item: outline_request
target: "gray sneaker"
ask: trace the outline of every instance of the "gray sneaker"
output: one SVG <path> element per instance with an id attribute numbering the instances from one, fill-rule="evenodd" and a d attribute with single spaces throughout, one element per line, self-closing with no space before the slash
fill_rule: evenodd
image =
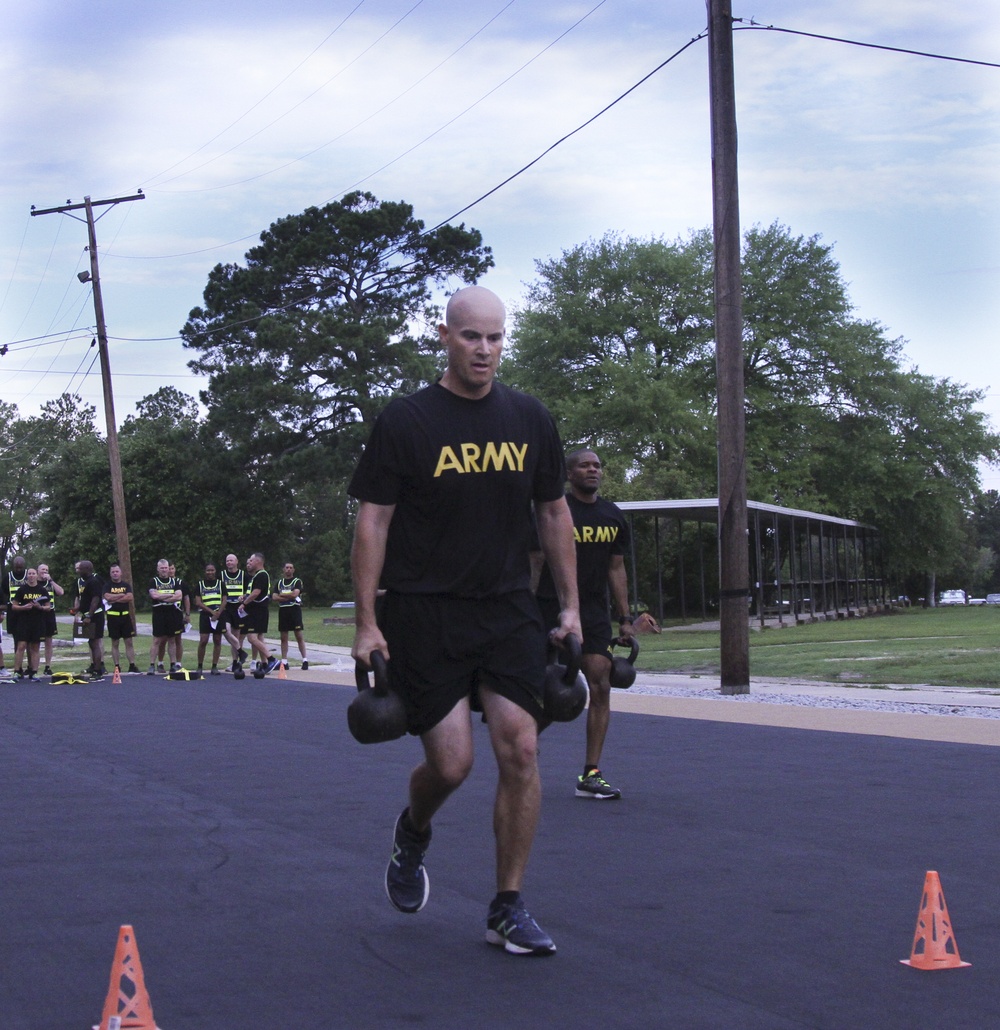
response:
<path id="1" fill-rule="evenodd" d="M 423 864 L 424 857 L 431 838 L 430 827 L 424 834 L 416 834 L 404 828 L 403 819 L 408 812 L 407 808 L 398 819 L 394 830 L 393 851 L 385 873 L 385 888 L 390 901 L 399 911 L 412 914 L 422 910 L 429 896 L 429 880 Z"/>
<path id="2" fill-rule="evenodd" d="M 510 954 L 530 956 L 544 956 L 556 953 L 556 947 L 550 936 L 542 930 L 526 910 L 523 900 L 519 899 L 511 904 L 500 904 L 495 900 L 491 903 L 487 919 L 486 939 L 488 943 L 503 947 Z"/>
<path id="3" fill-rule="evenodd" d="M 613 787 L 604 779 L 598 769 L 586 776 L 578 776 L 576 785 L 575 796 L 579 797 L 596 799 L 615 800 L 621 798 L 621 790 Z"/>

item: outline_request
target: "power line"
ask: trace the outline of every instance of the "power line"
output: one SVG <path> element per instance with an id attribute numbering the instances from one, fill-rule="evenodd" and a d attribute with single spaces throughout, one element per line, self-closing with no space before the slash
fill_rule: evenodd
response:
<path id="1" fill-rule="evenodd" d="M 267 92 L 237 118 L 191 153 L 151 177 L 149 183 L 155 183 L 159 178 L 198 154 L 238 124 L 271 96 L 300 69 L 323 47 L 364 4 L 367 0 L 358 0 L 357 4 L 319 44 L 290 71 Z"/>
<path id="2" fill-rule="evenodd" d="M 244 139 L 199 165 L 164 181 L 170 182 L 199 170 L 226 156 L 255 138 L 282 120 L 322 90 L 356 63 L 366 54 L 372 50 L 420 6 L 425 0 L 418 1 L 366 48 L 337 72 L 314 90 L 280 115 Z"/>
<path id="3" fill-rule="evenodd" d="M 707 32 L 703 31 L 691 39 L 645 76 L 591 117 L 553 143 L 532 160 L 488 191 L 427 231 L 431 232 L 447 224 L 498 191 L 532 167 L 563 143 L 587 127 L 628 96 L 698 41 L 705 38 Z"/>
<path id="4" fill-rule="evenodd" d="M 841 43 L 859 47 L 912 55 L 953 62 L 996 68 L 1000 68 L 1000 63 L 979 60 L 916 50 L 873 43 L 770 25 L 759 24 L 750 19 L 744 24 L 734 25 L 734 31 L 746 31 L 755 30 L 776 32 Z M 744 19 L 733 19 L 737 22 L 744 22 Z"/>
<path id="5" fill-rule="evenodd" d="M 327 203 L 351 191 L 361 184 L 410 154 L 452 124 L 509 82 L 579 26 L 608 1 L 600 0 L 594 6 L 521 65 L 516 70 L 422 140 L 394 158 L 350 185 L 340 189 Z M 259 238 L 262 229 L 245 236 L 220 244 L 194 251 L 165 255 L 114 255 L 120 258 L 136 260 L 159 260 L 199 255 Z"/>
<path id="6" fill-rule="evenodd" d="M 261 173 L 228 183 L 209 187 L 203 187 L 186 190 L 161 190 L 157 187 L 156 191 L 170 194 L 185 193 L 208 192 L 225 189 L 255 181 L 280 171 L 309 158 L 338 142 L 391 107 L 425 81 L 453 58 L 512 6 L 518 0 L 508 0 L 508 2 L 448 55 L 390 100 L 336 136 L 302 155 Z"/>

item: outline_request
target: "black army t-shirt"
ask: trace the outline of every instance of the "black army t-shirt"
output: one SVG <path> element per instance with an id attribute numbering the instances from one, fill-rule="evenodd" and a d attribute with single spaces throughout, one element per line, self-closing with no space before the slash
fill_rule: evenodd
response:
<path id="1" fill-rule="evenodd" d="M 581 501 L 571 494 L 567 494 L 567 500 L 573 520 L 576 545 L 577 577 L 581 608 L 591 613 L 606 616 L 608 609 L 608 573 L 611 557 L 627 554 L 629 543 L 628 523 L 624 514 L 614 503 L 599 497 L 592 503 Z M 557 595 L 547 563 L 543 568 L 536 593 L 538 597 L 548 600 L 555 599 Z"/>
<path id="2" fill-rule="evenodd" d="M 554 422 L 540 401 L 495 382 L 482 400 L 465 399 L 436 383 L 409 397 L 394 399 L 379 418 L 348 490 L 357 499 L 396 507 L 389 530 L 382 580 L 383 587 L 405 593 L 436 593 L 470 597 L 491 596 L 528 588 L 530 579 L 527 557 L 531 531 L 531 503 L 556 501 L 563 494 L 565 475 L 562 448 Z"/>

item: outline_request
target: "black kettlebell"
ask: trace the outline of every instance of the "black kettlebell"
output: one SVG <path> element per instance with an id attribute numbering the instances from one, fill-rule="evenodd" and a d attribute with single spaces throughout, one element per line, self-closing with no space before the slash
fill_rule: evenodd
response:
<path id="1" fill-rule="evenodd" d="M 265 670 L 259 666 L 253 669 L 253 675 L 255 679 L 263 679 L 265 676 Z"/>
<path id="2" fill-rule="evenodd" d="M 636 678 L 635 661 L 639 652 L 639 642 L 634 636 L 630 638 L 619 637 L 614 640 L 612 646 L 630 646 L 630 653 L 627 658 L 619 657 L 611 657 L 611 669 L 609 677 L 611 687 L 618 689 L 627 689 L 632 686 Z"/>
<path id="3" fill-rule="evenodd" d="M 233 675 L 236 680 L 241 680 L 245 678 L 245 671 L 242 666 L 242 664 L 238 664 L 234 670 Z"/>
<path id="4" fill-rule="evenodd" d="M 578 717 L 585 707 L 588 696 L 587 682 L 580 672 L 582 657 L 582 648 L 579 640 L 574 634 L 568 634 L 559 647 L 566 655 L 566 665 L 553 661 L 547 666 L 544 690 L 544 713 L 551 721 L 568 722 Z"/>
<path id="5" fill-rule="evenodd" d="M 367 671 L 359 661 L 355 667 L 356 684 L 359 692 L 349 705 L 347 713 L 348 726 L 355 739 L 362 744 L 385 742 L 402 737 L 407 731 L 406 709 L 402 700 L 389 686 L 388 663 L 380 651 L 373 651 L 369 657 L 374 677 L 374 687 L 370 686 Z"/>

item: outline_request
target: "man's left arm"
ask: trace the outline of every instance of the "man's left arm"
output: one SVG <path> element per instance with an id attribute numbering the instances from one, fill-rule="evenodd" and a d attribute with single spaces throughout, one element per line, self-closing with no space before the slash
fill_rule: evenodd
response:
<path id="1" fill-rule="evenodd" d="M 633 627 L 628 598 L 627 577 L 623 555 L 612 555 L 609 562 L 608 579 L 613 608 L 619 621 L 619 636 L 627 638 L 634 635 Z"/>
<path id="2" fill-rule="evenodd" d="M 560 603 L 560 625 L 552 634 L 553 640 L 560 641 L 570 632 L 582 641 L 576 568 L 576 549 L 573 531 L 573 521 L 564 495 L 556 500 L 534 503 L 538 536 L 545 559 L 549 566 Z"/>

